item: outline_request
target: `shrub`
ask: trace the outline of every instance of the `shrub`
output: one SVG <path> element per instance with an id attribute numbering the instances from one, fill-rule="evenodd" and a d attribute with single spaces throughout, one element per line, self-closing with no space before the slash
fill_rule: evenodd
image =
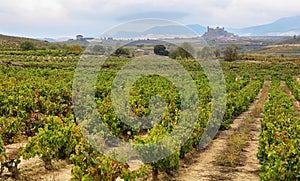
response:
<path id="1" fill-rule="evenodd" d="M 35 50 L 35 46 L 33 42 L 27 41 L 25 41 L 20 44 L 20 48 L 24 51 L 33 50 Z"/>

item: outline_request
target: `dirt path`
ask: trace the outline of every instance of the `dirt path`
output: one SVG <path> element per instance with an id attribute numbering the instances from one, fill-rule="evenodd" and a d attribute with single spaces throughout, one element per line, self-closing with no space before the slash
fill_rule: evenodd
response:
<path id="1" fill-rule="evenodd" d="M 64 161 L 56 160 L 58 161 L 52 161 L 53 166 L 54 168 L 53 170 L 49 170 L 45 169 L 44 164 L 44 163 L 40 158 L 36 157 L 28 160 L 25 160 L 21 158 L 21 162 L 18 166 L 20 175 L 19 176 L 19 180 L 24 181 L 67 181 L 71 180 L 71 170 L 73 166 L 73 165 Z M 21 142 L 20 143 L 7 145 L 5 146 L 7 155 L 10 155 L 21 147 L 25 147 L 27 143 L 27 140 L 25 140 Z M 11 173 L 10 173 L 6 170 L 5 169 L 2 178 L 0 178 L 0 181 L 17 181 L 11 177 Z"/>
<path id="2" fill-rule="evenodd" d="M 233 121 L 230 129 L 220 133 L 208 148 L 200 153 L 198 151 L 194 151 L 188 154 L 185 159 L 181 161 L 181 167 L 178 172 L 174 173 L 174 176 L 170 177 L 165 174 L 160 174 L 159 179 L 163 181 L 169 180 L 176 181 L 188 181 L 211 180 L 259 180 L 258 174 L 259 172 L 260 166 L 256 156 L 259 144 L 258 139 L 260 128 L 259 118 L 255 118 L 253 122 L 250 125 L 250 129 L 248 145 L 243 151 L 242 155 L 243 159 L 243 165 L 234 168 L 230 167 L 220 166 L 216 164 L 216 156 L 223 152 L 227 146 L 229 137 L 242 125 L 244 121 L 252 115 L 259 102 L 263 102 L 264 103 L 267 96 L 262 94 L 268 94 L 267 86 L 265 84 L 263 88 L 257 96 L 255 101 L 250 106 L 249 110 L 243 113 Z M 64 161 L 55 161 L 53 164 L 55 169 L 51 171 L 44 169 L 44 163 L 38 158 L 34 158 L 29 160 L 22 160 L 19 166 L 20 172 L 20 180 L 31 181 L 67 181 L 71 179 L 71 173 L 72 165 Z M 9 177 L 4 177 L 4 180 L 14 181 L 15 180 Z M 151 178 L 146 179 L 145 180 L 151 180 Z"/>
<path id="3" fill-rule="evenodd" d="M 299 77 L 295 76 L 294 78 L 296 79 L 299 84 L 300 82 L 300 75 Z"/>
<path id="4" fill-rule="evenodd" d="M 266 102 L 268 98 L 268 94 L 270 89 L 270 82 L 266 82 L 261 92 L 260 91 L 259 99 L 258 101 L 254 103 L 254 108 L 250 109 L 250 110 L 254 116 L 253 121 L 249 126 L 250 129 L 249 136 L 248 146 L 245 148 L 242 156 L 244 160 L 243 166 L 240 166 L 236 167 L 237 171 L 234 175 L 233 180 L 248 180 L 250 181 L 255 180 L 259 180 L 258 173 L 259 175 L 260 166 L 259 161 L 257 158 L 257 154 L 259 147 L 259 137 L 261 126 L 260 120 L 263 116 L 263 111 L 264 105 Z"/>
<path id="5" fill-rule="evenodd" d="M 72 165 L 64 161 L 54 161 L 53 163 L 54 169 L 50 171 L 51 170 L 47 170 L 44 168 L 44 164 L 42 160 L 38 158 L 33 158 L 29 160 L 21 160 L 21 163 L 19 164 L 20 178 L 19 180 L 24 181 L 67 181 L 71 180 L 71 173 Z M 16 181 L 16 179 L 11 178 L 9 173 L 4 173 L 2 180 L 1 178 L 0 180 L 12 181 Z"/>
<path id="6" fill-rule="evenodd" d="M 200 153 L 194 152 L 187 156 L 186 160 L 189 160 L 190 164 L 184 164 L 182 166 L 173 180 L 180 181 L 188 181 L 211 180 L 259 180 L 258 174 L 260 169 L 259 161 L 256 156 L 258 149 L 259 143 L 258 138 L 260 130 L 260 123 L 259 118 L 255 118 L 250 127 L 250 141 L 248 141 L 247 147 L 243 151 L 243 165 L 235 168 L 231 167 L 220 166 L 216 164 L 216 156 L 220 154 L 224 151 L 228 144 L 228 140 L 233 133 L 240 127 L 247 118 L 251 117 L 258 103 L 260 102 L 264 104 L 267 98 L 269 88 L 270 87 L 266 85 L 271 83 L 267 82 L 263 88 L 257 96 L 255 101 L 250 106 L 249 110 L 243 113 L 238 117 L 234 121 L 230 129 L 222 132 L 217 137 L 209 147 L 204 151 Z"/>

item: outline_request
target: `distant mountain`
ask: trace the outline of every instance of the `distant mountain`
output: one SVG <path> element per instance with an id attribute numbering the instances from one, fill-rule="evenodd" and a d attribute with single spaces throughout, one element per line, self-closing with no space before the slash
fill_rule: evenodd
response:
<path id="1" fill-rule="evenodd" d="M 207 27 L 201 26 L 203 25 L 195 24 L 191 24 L 189 25 L 185 25 L 199 35 L 203 35 L 207 30 Z"/>
<path id="2" fill-rule="evenodd" d="M 57 42 L 57 40 L 52 38 L 40 38 L 39 40 L 50 42 Z"/>
<path id="3" fill-rule="evenodd" d="M 69 40 L 73 38 L 67 37 L 59 37 L 61 38 L 57 38 L 56 41 L 57 42 L 64 42 Z"/>
<path id="4" fill-rule="evenodd" d="M 226 27 L 226 30 L 236 35 L 243 36 L 291 36 L 300 34 L 300 16 L 290 17 L 282 18 L 272 23 L 255 26 L 248 27 L 244 28 L 232 28 Z M 135 36 L 135 37 L 139 36 L 156 35 L 170 34 L 170 31 L 174 35 L 179 35 L 195 33 L 198 35 L 203 35 L 207 31 L 207 27 L 197 24 L 190 24 L 185 26 L 189 28 L 189 29 L 179 25 L 159 26 L 153 27 L 143 32 L 117 32 L 114 37 L 118 38 L 121 37 L 128 38 L 131 36 Z"/>
<path id="5" fill-rule="evenodd" d="M 243 28 L 233 28 L 225 27 L 228 31 L 236 35 L 243 36 L 285 36 L 300 35 L 300 16 L 295 16 L 293 17 L 282 18 L 272 23 L 261 25 Z M 185 27 L 179 25 L 159 26 L 153 27 L 143 32 L 118 32 L 111 36 L 117 38 L 123 37 L 124 38 L 137 37 L 139 36 L 144 37 L 148 35 L 159 35 L 170 34 L 170 31 L 174 36 L 179 35 L 190 35 L 195 33 L 198 35 L 203 35 L 207 31 L 207 27 L 197 24 L 190 24 Z"/>
<path id="6" fill-rule="evenodd" d="M 224 27 L 229 32 L 241 36 L 287 36 L 300 35 L 300 16 L 290 17 L 282 18 L 272 23 L 255 26 L 248 27 L 244 28 L 236 28 Z M 200 36 L 207 32 L 207 27 L 202 25 L 196 24 L 189 24 L 185 27 L 180 25 L 176 25 L 156 26 L 146 30 L 142 32 L 134 31 L 120 31 L 113 34 L 108 34 L 104 37 L 125 38 L 129 38 L 127 39 L 138 37 L 150 38 L 153 37 L 162 37 L 158 35 L 171 35 L 175 37 L 179 35 L 192 35 L 195 33 Z M 40 39 L 49 42 L 64 42 L 70 40 L 70 38 L 64 37 L 58 39 L 46 38 Z"/>
<path id="7" fill-rule="evenodd" d="M 186 27 L 179 25 L 178 25 L 156 26 L 148 29 L 142 32 L 132 32 L 120 31 L 113 34 L 104 35 L 102 35 L 107 37 L 122 38 L 128 38 L 141 37 L 145 37 L 153 35 L 171 35 L 176 36 L 181 35 L 192 36 L 196 33 L 198 35 L 204 34 L 206 30 L 207 29 L 203 26 L 196 24 L 192 24 L 194 25 L 187 25 L 187 27 Z"/>
<path id="8" fill-rule="evenodd" d="M 65 42 L 73 38 L 67 37 L 61 37 L 59 38 L 38 38 L 38 40 L 45 41 L 52 43 L 56 43 Z"/>
<path id="9" fill-rule="evenodd" d="M 190 30 L 183 26 L 177 25 L 171 25 L 167 26 L 158 26 L 151 28 L 147 30 L 142 33 L 143 35 L 154 34 L 168 34 L 172 33 L 174 35 L 189 35 L 194 34 L 194 32 Z"/>
<path id="10" fill-rule="evenodd" d="M 300 16 L 294 16 L 296 17 L 292 17 L 282 18 L 272 23 L 256 26 L 249 27 L 238 29 L 228 28 L 229 30 L 230 31 L 234 33 L 239 35 L 256 36 L 287 36 L 296 35 L 300 34 Z"/>
<path id="11" fill-rule="evenodd" d="M 106 37 L 122 38 L 129 38 L 141 36 L 141 33 L 137 32 L 121 31 L 119 31 L 113 34 L 103 35 Z"/>

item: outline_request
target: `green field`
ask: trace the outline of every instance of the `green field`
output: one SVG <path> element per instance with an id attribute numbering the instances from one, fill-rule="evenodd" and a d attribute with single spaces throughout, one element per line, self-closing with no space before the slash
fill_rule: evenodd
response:
<path id="1" fill-rule="evenodd" d="M 155 176 L 159 172 L 169 172 L 180 168 L 180 159 L 184 158 L 187 153 L 197 149 L 211 112 L 212 97 L 208 79 L 200 63 L 192 59 L 179 58 L 175 60 L 184 67 L 192 78 L 199 93 L 199 115 L 192 133 L 187 141 L 166 158 L 150 164 L 144 164 L 139 170 L 131 171 L 127 163 L 118 162 L 101 154 L 91 146 L 83 135 L 81 128 L 78 124 L 78 119 L 74 114 L 74 106 L 72 102 L 72 88 L 74 75 L 77 64 L 80 60 L 81 52 L 73 49 L 64 49 L 60 46 L 55 50 L 47 48 L 46 49 L 23 51 L 18 48 L 18 42 L 10 43 L 5 40 L 5 48 L 0 48 L 0 143 L 1 175 L 6 167 L 13 173 L 13 177 L 22 178 L 22 170 L 18 169 L 20 160 L 24 161 L 37 156 L 43 160 L 47 169 L 52 169 L 51 163 L 56 159 L 67 160 L 74 165 L 72 169 L 72 176 L 74 180 L 114 180 L 119 177 L 125 180 L 133 180 L 144 177 L 151 168 Z M 264 116 L 261 120 L 262 129 L 259 139 L 260 146 L 258 156 L 261 166 L 260 180 L 298 180 L 300 176 L 300 126 L 299 111 L 294 109 L 293 100 L 280 88 L 280 82 L 285 82 L 296 99 L 300 102 L 300 84 L 296 79 L 300 74 L 300 59 L 294 57 L 288 64 L 282 56 L 270 61 L 243 62 L 237 61 L 220 63 L 223 71 L 226 84 L 226 109 L 220 131 L 230 128 L 233 119 L 249 109 L 249 105 L 253 102 L 266 80 L 272 80 L 269 100 L 265 103 Z M 165 113 L 159 123 L 153 123 L 152 128 L 144 129 L 138 129 L 127 125 L 115 114 L 111 98 L 111 88 L 115 77 L 122 67 L 130 62 L 132 58 L 111 57 L 106 60 L 99 73 L 94 87 L 95 95 L 95 101 L 98 115 L 113 135 L 128 142 L 143 144 L 155 143 L 172 133 L 179 121 L 181 104 L 179 92 L 171 81 L 158 75 L 153 75 L 142 77 L 135 82 L 130 90 L 129 101 L 132 112 L 139 117 L 147 116 L 151 112 L 149 104 L 151 96 L 158 94 L 166 100 Z M 7 145 L 13 144 L 26 142 L 26 146 L 16 149 L 14 153 L 8 153 L 6 149 Z M 49 43 L 40 42 L 41 46 L 50 47 Z M 298 49 L 288 51 L 294 51 L 298 52 Z"/>

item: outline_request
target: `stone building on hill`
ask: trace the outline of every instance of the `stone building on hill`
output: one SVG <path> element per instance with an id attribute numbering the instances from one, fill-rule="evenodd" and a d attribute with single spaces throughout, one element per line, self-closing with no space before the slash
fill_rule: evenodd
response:
<path id="1" fill-rule="evenodd" d="M 228 33 L 230 32 L 226 31 L 224 27 L 220 28 L 221 27 L 216 27 L 215 29 L 208 26 L 207 28 L 207 32 L 203 35 L 201 36 L 206 40 L 211 41 L 218 40 L 222 40 L 226 41 L 233 40 L 237 40 L 238 36 L 233 34 L 234 33 Z"/>
<path id="2" fill-rule="evenodd" d="M 84 35 L 76 35 L 76 40 L 78 41 L 82 41 L 84 37 L 82 36 Z"/>

